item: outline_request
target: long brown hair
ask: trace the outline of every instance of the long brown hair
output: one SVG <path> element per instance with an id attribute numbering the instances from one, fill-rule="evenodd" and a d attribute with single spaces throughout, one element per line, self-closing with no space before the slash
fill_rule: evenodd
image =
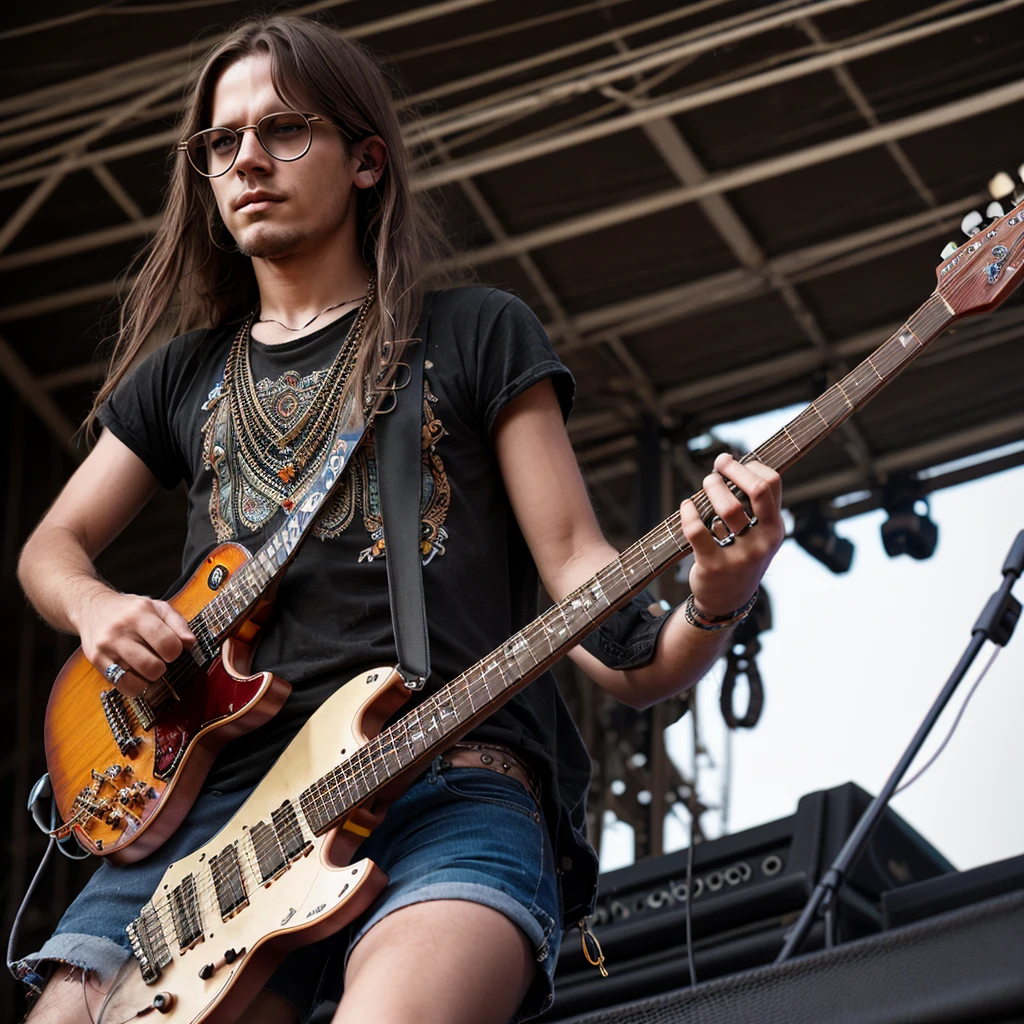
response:
<path id="1" fill-rule="evenodd" d="M 428 271 L 448 250 L 432 205 L 424 195 L 411 193 L 408 160 L 389 84 L 380 66 L 365 50 L 327 25 L 291 16 L 257 16 L 244 20 L 210 52 L 197 72 L 178 125 L 182 139 L 210 125 L 213 88 L 226 67 L 248 56 L 270 54 L 272 80 L 279 95 L 298 109 L 311 102 L 313 111 L 335 124 L 342 125 L 357 138 L 378 134 L 388 147 L 389 158 L 375 188 L 357 190 L 357 227 L 364 261 L 377 275 L 377 300 L 364 327 L 364 344 L 351 384 L 360 389 L 365 379 L 373 388 L 386 384 L 418 322 Z M 237 252 L 219 215 L 209 184 L 192 171 L 183 152 L 174 157 L 160 227 L 130 269 L 139 268 L 122 305 L 107 377 L 97 394 L 83 428 L 92 435 L 98 410 L 130 369 L 148 338 L 157 334 L 167 338 L 201 327 L 214 327 L 245 316 L 259 297 L 251 261 Z"/>

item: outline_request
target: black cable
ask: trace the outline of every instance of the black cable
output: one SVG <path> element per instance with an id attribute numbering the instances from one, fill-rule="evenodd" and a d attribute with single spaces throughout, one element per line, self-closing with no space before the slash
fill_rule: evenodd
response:
<path id="1" fill-rule="evenodd" d="M 988 661 L 972 686 L 958 711 L 952 724 L 947 734 L 938 748 L 921 769 L 898 787 L 894 792 L 894 796 L 904 791 L 921 777 L 935 762 L 945 749 L 960 723 L 968 704 L 999 654 L 1003 648 L 997 645 Z"/>

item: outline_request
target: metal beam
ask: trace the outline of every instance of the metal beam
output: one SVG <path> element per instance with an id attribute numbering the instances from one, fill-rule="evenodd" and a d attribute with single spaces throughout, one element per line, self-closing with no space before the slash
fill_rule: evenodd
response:
<path id="1" fill-rule="evenodd" d="M 1024 412 L 941 437 L 931 441 L 875 456 L 879 470 L 887 474 L 920 470 L 952 460 L 969 450 L 985 450 L 1024 437 Z M 852 469 L 828 474 L 797 485 L 783 485 L 783 505 L 788 508 L 807 501 L 825 499 L 863 489 L 863 480 L 858 470 Z M 636 473 L 636 458 L 626 457 L 617 462 L 583 472 L 588 485 L 603 483 Z"/>
<path id="2" fill-rule="evenodd" d="M 138 77 L 140 71 L 180 60 L 182 69 L 199 54 L 212 47 L 227 36 L 228 32 L 218 32 L 199 40 L 150 54 L 64 82 L 58 83 L 0 101 L 0 115 L 37 108 L 49 108 L 65 96 L 80 96 L 87 99 L 99 84 L 112 80 L 131 80 Z M 404 12 L 338 30 L 340 36 L 356 39 L 416 24 L 455 13 L 464 9 L 486 5 L 494 0 L 443 0 L 436 3 L 416 6 Z M 291 16 L 301 16 L 344 5 L 353 0 L 317 0 L 288 11 Z M 170 74 L 179 68 L 167 69 Z"/>
<path id="3" fill-rule="evenodd" d="M 58 310 L 112 298 L 117 295 L 120 287 L 118 281 L 106 281 L 95 284 L 74 288 L 0 308 L 0 324 L 29 318 Z"/>
<path id="4" fill-rule="evenodd" d="M 11 216 L 0 230 L 0 253 L 4 250 L 61 182 L 69 171 L 70 167 L 88 145 L 142 110 L 155 100 L 162 98 L 169 92 L 180 88 L 181 80 L 172 78 L 172 80 L 148 91 L 131 102 L 113 113 L 98 125 L 79 136 L 69 144 L 66 157 L 55 165 L 47 169 L 46 177 Z"/>
<path id="5" fill-rule="evenodd" d="M 499 91 L 423 118 L 419 126 L 430 132 L 438 125 L 454 119 L 466 119 L 468 127 L 494 116 L 502 117 L 522 109 L 533 111 L 595 89 L 635 73 L 639 61 L 655 66 L 676 60 L 675 49 L 682 45 L 684 55 L 689 56 L 778 27 L 778 22 L 764 17 L 801 6 L 804 0 L 783 0 L 765 9 L 750 11 L 638 47 L 631 62 L 623 62 L 620 56 L 610 55 L 531 81 Z M 592 47 L 593 39 L 603 46 L 620 36 L 653 29 L 672 21 L 720 4 L 720 0 L 693 4 L 580 41 L 432 87 L 408 97 L 407 105 L 414 106 L 430 103 L 457 92 L 480 89 L 482 85 L 510 80 L 541 64 L 565 59 Z M 831 0 L 842 6 L 848 5 L 848 0 Z M 798 12 L 789 14 L 789 21 L 798 16 Z"/>
<path id="6" fill-rule="evenodd" d="M 49 392 L 55 391 L 83 384 L 92 384 L 101 381 L 104 377 L 108 366 L 100 360 L 86 364 L 82 364 L 60 371 L 37 378 L 38 385 Z"/>
<path id="7" fill-rule="evenodd" d="M 48 393 L 41 386 L 35 376 L 7 340 L 0 334 L 0 371 L 28 406 L 34 411 L 67 454 L 78 462 L 82 456 L 73 442 L 75 428 Z"/>
<path id="8" fill-rule="evenodd" d="M 800 63 L 765 73 L 776 77 L 756 76 L 672 101 L 683 105 L 678 108 L 660 107 L 652 116 L 667 116 L 671 113 L 693 108 L 819 70 L 819 65 Z M 996 4 L 911 30 L 915 35 L 899 33 L 900 42 L 910 42 L 923 36 L 961 26 L 969 21 L 999 13 L 1007 7 L 1022 4 L 1024 0 L 1002 0 Z M 177 139 L 176 134 L 172 131 L 156 134 L 102 151 L 98 154 L 101 163 L 168 145 Z M 38 180 L 45 176 L 46 168 L 34 169 L 4 176 L 0 181 L 0 190 L 15 187 Z M 533 152 L 517 143 L 502 151 L 500 165 L 526 158 Z M 587 138 L 569 133 L 544 143 L 558 149 L 584 142 Z M 624 130 L 632 125 L 626 122 L 610 121 L 591 127 L 602 134 Z M 880 51 L 863 49 L 880 45 L 887 40 L 873 40 L 849 49 L 861 55 Z M 818 58 L 828 64 L 840 59 L 853 60 L 848 49 Z M 87 154 L 71 164 L 69 170 L 90 166 L 97 161 L 95 155 Z M 460 167 L 459 176 L 470 177 L 487 167 L 464 167 L 464 162 L 454 162 L 452 167 Z M 414 188 L 429 188 L 434 182 L 416 175 L 413 180 Z M 629 117 L 641 117 L 645 112 L 636 112 Z M 354 35 L 354 30 L 343 33 L 349 36 Z M 862 0 L 843 0 L 847 3 Z"/>
<path id="9" fill-rule="evenodd" d="M 832 71 L 834 77 L 847 96 L 867 122 L 875 127 L 881 123 L 871 103 L 857 84 L 845 62 L 833 66 Z M 934 208 L 937 204 L 936 197 L 917 170 L 901 145 L 896 141 L 889 141 L 885 146 L 890 155 L 926 206 Z M 818 28 L 810 18 L 804 17 L 795 24 L 816 44 L 824 47 L 830 45 Z"/>
<path id="10" fill-rule="evenodd" d="M 691 412 L 699 400 L 728 393 L 731 397 L 761 391 L 775 383 L 824 369 L 824 356 L 818 349 L 805 349 L 771 358 L 664 390 L 659 395 L 659 403 L 664 409 L 677 409 L 681 406 Z M 910 370 L 934 362 L 954 358 L 981 339 L 996 335 L 999 343 L 1006 339 L 1005 331 L 1013 338 L 1024 325 L 1024 308 L 1013 306 L 973 323 L 966 323 L 958 328 L 955 345 L 934 349 L 921 355 Z M 851 336 L 833 343 L 833 350 L 842 359 L 858 359 L 870 353 L 898 330 L 903 323 L 892 322 Z"/>
<path id="11" fill-rule="evenodd" d="M 144 219 L 142 210 L 121 184 L 104 164 L 97 164 L 92 169 L 92 173 L 105 190 L 131 221 L 140 222 Z"/>
<path id="12" fill-rule="evenodd" d="M 969 449 L 981 449 L 1024 437 L 1024 413 L 1019 413 L 1004 418 L 943 436 L 934 440 L 877 456 L 879 467 L 888 473 L 916 470 L 950 461 Z M 790 506 L 810 500 L 820 499 L 857 490 L 862 483 L 855 473 L 846 471 L 826 475 L 814 480 L 787 489 L 784 484 L 784 504 Z"/>
<path id="13" fill-rule="evenodd" d="M 658 396 L 659 412 L 662 416 L 700 413 L 704 422 L 715 415 L 706 400 L 728 396 L 730 401 L 764 391 L 786 381 L 825 369 L 825 358 L 819 349 L 805 348 L 754 363 L 662 391 Z M 922 367 L 975 353 L 1018 337 L 1024 324 L 1024 307 L 1006 307 L 983 319 L 965 322 L 929 351 L 923 354 L 907 372 L 914 372 Z M 580 457 L 587 463 L 630 451 L 636 443 L 632 436 L 621 437 L 622 430 L 631 431 L 636 424 L 625 422 L 613 411 L 604 410 L 573 416 L 569 422 L 570 435 L 575 446 L 618 432 L 618 436 L 583 451 Z M 861 359 L 900 329 L 901 323 L 891 322 L 832 343 L 835 353 L 842 359 Z M 606 475 L 607 466 L 595 467 L 589 472 L 600 472 L 603 479 L 621 475 L 627 465 L 620 460 L 615 471 Z"/>
<path id="14" fill-rule="evenodd" d="M 0 126 L 0 152 L 31 145 L 39 141 L 68 134 L 101 121 L 107 112 L 106 108 L 90 110 L 77 116 L 60 120 L 49 120 L 43 124 L 20 132 L 6 130 Z M 125 123 L 126 128 L 176 115 L 182 106 L 178 99 L 151 108 L 131 121 Z M 135 91 L 144 83 L 134 82 Z M 159 80 L 163 73 L 154 79 Z"/>
<path id="15" fill-rule="evenodd" d="M 0 255 L 0 272 L 31 266 L 72 255 L 76 255 L 155 233 L 162 219 L 161 214 L 101 229 L 36 247 Z"/>
<path id="16" fill-rule="evenodd" d="M 449 263 L 453 266 L 480 265 L 579 237 L 676 208 L 703 198 L 740 188 L 871 148 L 893 139 L 903 138 L 964 120 L 1024 100 L 1024 81 L 1017 81 L 871 129 L 714 175 L 699 186 L 673 188 L 574 217 L 474 250 L 459 253 Z"/>
<path id="17" fill-rule="evenodd" d="M 525 145 L 514 141 L 500 148 L 461 160 L 422 176 L 416 187 L 427 188 L 457 180 L 462 175 L 470 176 L 532 159 L 630 129 L 659 118 L 671 116 L 769 87 L 920 40 L 1021 5 L 1024 0 L 1004 0 L 1000 3 L 880 38 L 843 48 L 708 89 L 669 98 L 619 117 Z M 500 105 L 459 121 L 445 123 L 443 134 L 461 131 L 490 119 L 549 106 L 528 96 L 514 104 Z M 592 88 L 599 88 L 627 75 L 644 70 L 653 61 L 649 59 L 596 78 Z M 550 101 L 568 99 L 585 90 L 577 83 L 567 83 Z M 703 40 L 657 55 L 663 60 L 677 59 L 676 50 L 685 53 L 690 49 L 700 52 Z M 428 125 L 427 130 L 411 134 L 412 141 L 422 141 L 439 133 Z"/>
<path id="18" fill-rule="evenodd" d="M 812 311 L 808 308 L 791 282 L 776 270 L 766 268 L 766 255 L 732 204 L 723 193 L 698 200 L 698 204 L 709 221 L 740 263 L 763 277 L 767 284 L 781 296 L 800 330 L 822 354 L 830 368 L 832 381 L 839 380 L 850 368 L 832 352 L 827 339 Z M 681 183 L 686 186 L 696 186 L 708 180 L 708 173 L 674 122 L 667 117 L 646 123 L 643 127 L 646 136 Z M 847 420 L 841 427 L 844 448 L 870 482 L 876 479 L 869 446 L 856 424 Z"/>
<path id="19" fill-rule="evenodd" d="M 743 268 L 724 272 L 575 315 L 574 322 L 586 346 L 594 344 L 606 329 L 627 331 L 632 334 L 728 303 L 738 302 L 766 293 L 769 287 L 765 274 Z M 834 273 L 836 260 L 843 259 L 843 268 L 859 264 L 956 229 L 964 211 L 974 207 L 986 197 L 984 192 L 945 205 L 934 211 L 926 211 L 775 257 L 764 264 L 764 272 L 782 274 L 797 283 Z M 565 355 L 581 345 L 562 339 L 556 325 L 548 325 L 549 334 Z M 943 218 L 936 224 L 936 216 Z"/>

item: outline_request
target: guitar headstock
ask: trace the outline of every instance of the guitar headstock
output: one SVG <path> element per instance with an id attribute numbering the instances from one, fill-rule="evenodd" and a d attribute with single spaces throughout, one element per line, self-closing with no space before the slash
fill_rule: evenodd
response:
<path id="1" fill-rule="evenodd" d="M 976 231 L 965 243 L 953 250 L 944 251 L 944 262 L 937 268 L 938 292 L 958 317 L 991 311 L 1001 304 L 1024 279 L 1024 201 L 1002 216 Z"/>

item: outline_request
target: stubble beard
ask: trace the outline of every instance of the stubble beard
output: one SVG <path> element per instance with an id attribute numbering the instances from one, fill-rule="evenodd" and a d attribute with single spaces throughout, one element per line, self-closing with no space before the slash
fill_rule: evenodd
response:
<path id="1" fill-rule="evenodd" d="M 293 255 L 303 240 L 303 233 L 298 229 L 265 223 L 254 225 L 255 229 L 245 234 L 242 239 L 237 241 L 238 250 L 248 258 L 278 259 Z"/>

